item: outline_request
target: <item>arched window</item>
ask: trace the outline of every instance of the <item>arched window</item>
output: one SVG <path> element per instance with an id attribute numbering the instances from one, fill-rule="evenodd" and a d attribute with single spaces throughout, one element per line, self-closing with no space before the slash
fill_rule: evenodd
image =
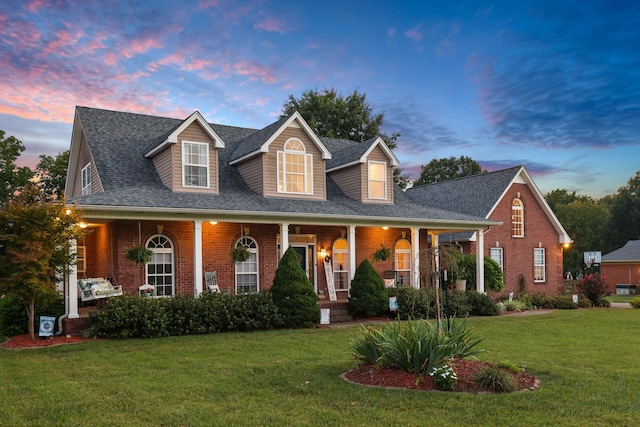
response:
<path id="1" fill-rule="evenodd" d="M 396 280 L 396 286 L 410 286 L 411 268 L 411 245 L 409 241 L 405 239 L 401 239 L 396 242 L 395 249 L 395 258 Z"/>
<path id="2" fill-rule="evenodd" d="M 238 294 L 258 292 L 259 288 L 258 276 L 258 246 L 256 242 L 252 237 L 244 236 L 237 241 L 235 247 L 240 247 L 244 246 L 251 254 L 250 258 L 245 261 L 235 263 L 236 294 Z"/>
<path id="3" fill-rule="evenodd" d="M 170 239 L 163 235 L 155 235 L 150 238 L 147 243 L 147 248 L 153 252 L 151 260 L 147 265 L 146 271 L 147 275 L 146 279 L 146 283 L 153 285 L 155 288 L 153 293 L 157 296 L 175 296 L 174 277 L 174 252 L 172 243 Z"/>
<path id="4" fill-rule="evenodd" d="M 334 278 L 335 290 L 348 290 L 350 282 L 349 279 L 349 246 L 347 240 L 344 238 L 338 238 L 333 245 L 332 254 Z"/>
<path id="5" fill-rule="evenodd" d="M 515 198 L 512 203 L 512 237 L 524 237 L 524 209 L 522 200 L 518 198 Z"/>
<path id="6" fill-rule="evenodd" d="M 277 151 L 277 165 L 278 169 L 277 174 L 278 178 L 277 187 L 277 192 L 303 194 L 313 194 L 313 154 L 307 154 L 304 144 L 298 139 L 293 138 L 286 141 L 282 151 Z"/>

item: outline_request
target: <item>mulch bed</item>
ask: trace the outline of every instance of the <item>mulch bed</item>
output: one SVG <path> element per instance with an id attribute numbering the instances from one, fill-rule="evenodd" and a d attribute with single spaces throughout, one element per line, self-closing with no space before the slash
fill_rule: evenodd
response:
<path id="1" fill-rule="evenodd" d="M 93 340 L 95 339 L 89 339 L 82 336 L 63 336 L 65 335 L 48 337 L 37 337 L 33 340 L 30 339 L 28 334 L 11 337 L 1 345 L 2 348 L 13 349 L 36 348 L 55 346 L 57 345 L 72 344 Z"/>
<path id="2" fill-rule="evenodd" d="M 362 385 L 428 391 L 437 390 L 432 377 L 424 376 L 420 378 L 416 375 L 392 368 L 375 368 L 371 365 L 364 363 L 342 375 L 348 381 Z M 488 392 L 473 381 L 473 376 L 490 363 L 472 360 L 457 360 L 452 363 L 458 379 L 453 392 L 464 392 L 477 393 Z M 518 391 L 537 389 L 539 383 L 536 378 L 523 372 L 516 375 L 518 386 Z"/>

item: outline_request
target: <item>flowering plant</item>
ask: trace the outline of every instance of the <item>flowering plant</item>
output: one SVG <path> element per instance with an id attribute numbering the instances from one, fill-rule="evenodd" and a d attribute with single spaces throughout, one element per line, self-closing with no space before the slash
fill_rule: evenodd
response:
<path id="1" fill-rule="evenodd" d="M 599 272 L 594 274 L 587 274 L 577 287 L 578 293 L 583 294 L 589 299 L 594 306 L 598 307 L 607 306 L 608 302 L 605 298 L 606 296 L 611 294 L 611 292 L 608 288 L 605 276 L 600 276 Z"/>
<path id="2" fill-rule="evenodd" d="M 457 376 L 453 368 L 450 364 L 444 363 L 433 368 L 433 369 L 429 374 L 434 380 L 434 382 L 437 388 L 444 391 L 452 391 L 458 380 Z"/>

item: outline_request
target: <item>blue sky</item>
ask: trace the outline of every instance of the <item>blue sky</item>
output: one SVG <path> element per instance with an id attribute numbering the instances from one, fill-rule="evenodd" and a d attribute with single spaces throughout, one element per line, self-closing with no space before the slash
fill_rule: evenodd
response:
<path id="1" fill-rule="evenodd" d="M 40 154 L 54 155 L 69 148 L 75 105 L 181 118 L 197 110 L 210 122 L 261 129 L 276 120 L 287 97 L 311 89 L 334 88 L 345 96 L 356 90 L 365 94 L 375 112 L 385 112 L 384 132 L 401 134 L 396 152 L 406 175 L 416 179 L 421 166 L 435 158 L 468 155 L 489 171 L 524 164 L 544 194 L 558 187 L 595 197 L 614 194 L 640 167 L 640 1 L 587 1 L 323 1 L 319 2 L 191 0 L 124 1 L 6 0 L 0 3 L 0 128 L 21 140 L 27 146 L 19 162 L 34 166 Z"/>

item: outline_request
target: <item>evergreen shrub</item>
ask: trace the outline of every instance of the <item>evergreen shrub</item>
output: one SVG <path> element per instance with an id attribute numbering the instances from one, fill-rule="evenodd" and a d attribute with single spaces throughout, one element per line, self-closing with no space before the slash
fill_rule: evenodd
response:
<path id="1" fill-rule="evenodd" d="M 374 317 L 384 315 L 388 310 L 388 293 L 383 280 L 369 261 L 366 259 L 360 263 L 355 272 L 354 277 L 351 283 L 350 294 L 348 302 L 348 312 L 354 318 L 359 318 Z"/>
<path id="2" fill-rule="evenodd" d="M 281 259 L 275 274 L 273 284 L 270 290 L 275 304 L 283 318 L 284 326 L 289 328 L 310 327 L 320 322 L 320 308 L 317 304 L 317 296 L 306 274 L 302 268 L 296 251 L 290 246 Z"/>

